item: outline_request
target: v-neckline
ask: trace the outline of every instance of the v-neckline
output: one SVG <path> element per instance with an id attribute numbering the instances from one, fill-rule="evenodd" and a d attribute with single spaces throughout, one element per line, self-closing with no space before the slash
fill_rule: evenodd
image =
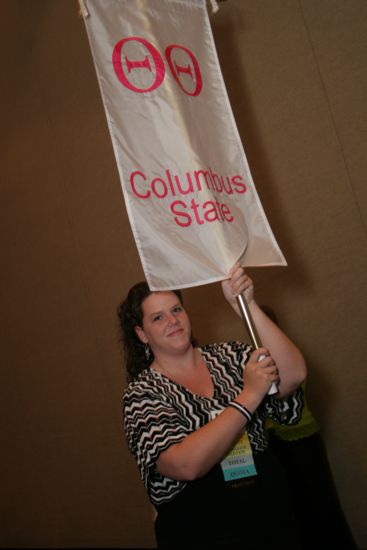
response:
<path id="1" fill-rule="evenodd" d="M 207 370 L 208 374 L 210 378 L 211 386 L 211 395 L 205 395 L 201 393 L 194 391 L 182 383 L 170 377 L 169 375 L 154 368 L 150 368 L 150 372 L 153 372 L 154 374 L 164 378 L 175 384 L 178 387 L 182 388 L 185 392 L 189 392 L 192 395 L 198 397 L 202 399 L 207 399 L 212 400 L 215 396 L 215 385 L 211 370 L 207 362 L 201 352 L 201 348 L 196 348 L 199 352 Z"/>

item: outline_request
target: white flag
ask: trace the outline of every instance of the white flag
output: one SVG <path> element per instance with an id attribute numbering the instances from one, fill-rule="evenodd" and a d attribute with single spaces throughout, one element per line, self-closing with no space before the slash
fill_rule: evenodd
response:
<path id="1" fill-rule="evenodd" d="M 270 228 L 256 191 L 229 102 L 217 57 L 205 0 L 83 0 L 88 12 L 85 22 L 113 145 L 129 219 L 147 281 L 152 291 L 201 285 L 226 278 L 229 269 L 238 259 L 243 266 L 287 265 Z"/>

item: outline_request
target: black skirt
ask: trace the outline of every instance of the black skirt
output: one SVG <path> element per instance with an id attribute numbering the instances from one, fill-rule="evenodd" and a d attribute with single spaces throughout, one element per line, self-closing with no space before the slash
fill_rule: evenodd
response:
<path id="1" fill-rule="evenodd" d="M 206 476 L 188 483 L 184 490 L 169 502 L 157 507 L 158 513 L 155 526 L 158 548 L 171 550 L 184 548 L 208 550 L 232 549 L 257 550 L 278 547 L 295 550 L 299 549 L 298 525 L 293 512 L 285 472 L 272 451 L 268 450 L 254 456 L 255 463 L 258 475 L 233 482 L 225 482 L 220 465 L 213 468 Z"/>

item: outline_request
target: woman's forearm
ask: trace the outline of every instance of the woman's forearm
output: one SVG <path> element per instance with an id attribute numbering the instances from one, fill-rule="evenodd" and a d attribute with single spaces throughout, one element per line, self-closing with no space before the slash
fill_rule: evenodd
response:
<path id="1" fill-rule="evenodd" d="M 305 380 L 307 373 L 307 367 L 303 356 L 298 348 L 288 337 L 263 311 L 253 299 L 249 304 L 249 309 L 262 345 L 264 347 L 268 349 L 275 362 L 279 372 L 280 381 L 278 387 L 279 392 L 277 396 L 282 397 L 291 393 Z"/>
<path id="2" fill-rule="evenodd" d="M 239 436 L 241 431 L 246 426 L 247 420 L 237 409 L 228 407 L 214 419 L 199 429 L 187 436 L 182 442 L 173 445 L 165 451 L 161 453 L 157 462 L 157 468 L 160 474 L 174 479 L 188 481 L 195 479 L 204 475 L 216 464 L 221 461 L 230 450 Z"/>

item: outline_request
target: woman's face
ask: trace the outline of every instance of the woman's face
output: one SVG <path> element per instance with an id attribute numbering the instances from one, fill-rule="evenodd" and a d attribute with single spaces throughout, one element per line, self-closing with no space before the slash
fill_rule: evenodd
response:
<path id="1" fill-rule="evenodd" d="M 186 351 L 191 344 L 191 326 L 189 318 L 180 301 L 177 295 L 170 291 L 161 291 L 150 294 L 143 302 L 142 305 L 143 318 L 142 327 L 136 327 L 136 331 L 140 339 L 144 343 L 148 343 L 156 357 L 161 353 L 170 354 L 178 354 L 183 351 Z"/>

